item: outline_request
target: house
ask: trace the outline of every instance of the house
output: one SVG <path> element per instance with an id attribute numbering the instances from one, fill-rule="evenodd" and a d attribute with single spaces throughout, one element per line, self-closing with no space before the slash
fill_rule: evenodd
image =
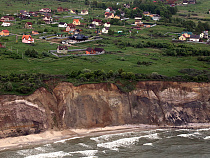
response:
<path id="1" fill-rule="evenodd" d="M 88 47 L 86 50 L 86 54 L 96 54 L 95 50 L 92 48 Z"/>
<path id="2" fill-rule="evenodd" d="M 204 38 L 208 39 L 208 31 L 203 31 L 204 35 L 203 39 Z"/>
<path id="3" fill-rule="evenodd" d="M 58 7 L 57 10 L 57 12 L 63 12 L 65 10 L 61 7 Z"/>
<path id="4" fill-rule="evenodd" d="M 105 11 L 105 12 L 109 12 L 109 13 L 113 11 L 112 7 L 108 7 Z"/>
<path id="5" fill-rule="evenodd" d="M 74 19 L 72 24 L 76 25 L 80 25 L 81 24 L 79 20 L 80 19 Z"/>
<path id="6" fill-rule="evenodd" d="M 181 35 L 179 38 L 179 40 L 184 41 L 188 40 L 187 39 L 185 35 Z"/>
<path id="7" fill-rule="evenodd" d="M 119 15 L 115 15 L 114 19 L 120 19 L 120 16 Z"/>
<path id="8" fill-rule="evenodd" d="M 152 20 L 156 21 L 160 19 L 161 18 L 160 15 L 156 14 L 153 14 L 152 19 Z"/>
<path id="9" fill-rule="evenodd" d="M 14 21 L 16 19 L 12 16 L 5 16 L 1 17 L 1 21 L 0 19 L 1 22 L 5 22 Z"/>
<path id="10" fill-rule="evenodd" d="M 88 15 L 88 10 L 82 10 L 81 13 L 81 15 Z"/>
<path id="11" fill-rule="evenodd" d="M 87 27 L 91 28 L 95 28 L 97 26 L 95 24 L 91 24 Z"/>
<path id="12" fill-rule="evenodd" d="M 38 35 L 40 33 L 37 31 L 32 31 L 32 35 Z"/>
<path id="13" fill-rule="evenodd" d="M 135 25 L 140 25 L 144 23 L 140 20 L 135 20 Z"/>
<path id="14" fill-rule="evenodd" d="M 29 11 L 28 13 L 26 10 L 20 10 L 20 13 L 19 14 L 23 16 L 30 17 Z"/>
<path id="15" fill-rule="evenodd" d="M 109 12 L 105 12 L 105 18 L 114 18 L 114 14 Z"/>
<path id="16" fill-rule="evenodd" d="M 97 19 L 93 19 L 92 24 L 95 24 L 97 26 L 101 26 L 102 24 L 102 20 Z"/>
<path id="17" fill-rule="evenodd" d="M 43 8 L 39 10 L 39 12 L 43 12 L 47 13 L 51 12 L 51 9 L 47 8 Z"/>
<path id="18" fill-rule="evenodd" d="M 11 23 L 9 22 L 4 22 L 0 25 L 6 27 L 12 26 L 11 25 Z"/>
<path id="19" fill-rule="evenodd" d="M 71 33 L 75 32 L 76 28 L 74 24 L 67 24 L 66 31 L 67 32 Z"/>
<path id="20" fill-rule="evenodd" d="M 68 52 L 68 47 L 63 45 L 64 46 L 58 46 L 57 49 L 57 53 L 67 54 Z"/>
<path id="21" fill-rule="evenodd" d="M 124 8 L 128 8 L 129 9 L 130 8 L 130 4 L 124 4 Z"/>
<path id="22" fill-rule="evenodd" d="M 188 4 L 196 4 L 196 0 L 188 0 Z"/>
<path id="23" fill-rule="evenodd" d="M 74 10 L 69 11 L 73 14 L 76 14 L 76 11 Z"/>
<path id="24" fill-rule="evenodd" d="M 181 4 L 186 5 L 188 4 L 188 1 L 187 0 L 183 0 L 183 3 Z"/>
<path id="25" fill-rule="evenodd" d="M 190 37 L 192 34 L 192 32 L 183 32 L 180 34 L 185 35 L 186 38 L 190 38 Z"/>
<path id="26" fill-rule="evenodd" d="M 34 39 L 30 36 L 32 35 L 23 35 L 22 38 L 22 43 L 34 43 Z"/>
<path id="27" fill-rule="evenodd" d="M 105 50 L 102 48 L 96 48 L 94 49 L 96 53 L 97 54 L 105 53 Z"/>
<path id="28" fill-rule="evenodd" d="M 25 24 L 25 28 L 28 29 L 32 29 L 32 24 L 33 26 L 32 22 L 26 22 Z"/>
<path id="29" fill-rule="evenodd" d="M 102 29 L 102 33 L 103 33 L 107 34 L 109 29 L 109 27 L 106 27 Z"/>
<path id="30" fill-rule="evenodd" d="M 125 16 L 125 12 L 121 11 L 120 14 L 123 18 Z"/>
<path id="31" fill-rule="evenodd" d="M 44 20 L 46 24 L 51 24 L 49 23 L 53 22 L 53 18 L 49 15 L 45 15 L 43 19 L 43 22 Z"/>
<path id="32" fill-rule="evenodd" d="M 200 40 L 200 35 L 191 35 L 189 39 L 190 41 L 199 42 Z"/>
<path id="33" fill-rule="evenodd" d="M 150 12 L 146 11 L 142 13 L 144 14 L 142 15 L 146 16 L 150 16 Z"/>
<path id="34" fill-rule="evenodd" d="M 8 36 L 9 35 L 9 31 L 7 30 L 3 30 L 0 32 L 0 36 Z"/>
<path id="35" fill-rule="evenodd" d="M 141 20 L 143 18 L 139 16 L 134 18 L 136 20 Z"/>
<path id="36" fill-rule="evenodd" d="M 104 27 L 110 27 L 111 26 L 110 22 L 106 22 L 105 24 L 104 22 Z"/>
<path id="37" fill-rule="evenodd" d="M 58 24 L 58 27 L 62 27 L 63 28 L 67 27 L 67 23 L 61 22 Z"/>

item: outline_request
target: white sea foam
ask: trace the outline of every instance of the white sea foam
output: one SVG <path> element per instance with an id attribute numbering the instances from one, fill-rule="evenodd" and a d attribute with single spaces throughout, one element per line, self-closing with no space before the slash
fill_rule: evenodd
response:
<path id="1" fill-rule="evenodd" d="M 153 144 L 151 143 L 146 143 L 142 145 L 149 146 L 153 146 Z"/>
<path id="2" fill-rule="evenodd" d="M 80 138 L 82 137 L 73 137 L 71 138 L 67 138 L 69 139 L 60 140 L 53 143 L 65 143 L 66 141 Z"/>
<path id="3" fill-rule="evenodd" d="M 138 140 L 142 137 L 133 137 L 131 138 L 125 138 L 117 140 L 110 142 L 105 143 L 97 144 L 97 147 L 109 148 L 111 150 L 118 150 L 118 147 L 125 147 L 135 144 L 135 142 L 140 141 Z"/>
<path id="4" fill-rule="evenodd" d="M 155 134 L 151 134 L 142 136 L 140 136 L 144 138 L 155 139 L 161 139 L 158 135 L 158 133 L 153 133 Z"/>
<path id="5" fill-rule="evenodd" d="M 209 131 L 210 129 L 210 128 L 206 128 L 202 129 L 197 129 L 197 131 Z"/>
<path id="6" fill-rule="evenodd" d="M 44 152 L 46 151 L 44 147 L 36 147 L 38 148 L 34 148 L 34 149 L 39 151 Z"/>
<path id="7" fill-rule="evenodd" d="M 80 145 L 87 148 L 91 148 L 92 147 L 83 143 L 77 143 Z"/>
<path id="8" fill-rule="evenodd" d="M 73 156 L 69 153 L 67 153 L 62 151 L 58 151 L 58 152 L 44 153 L 35 155 L 31 155 L 24 158 L 57 158 L 67 156 Z"/>
<path id="9" fill-rule="evenodd" d="M 24 149 L 26 150 L 21 150 L 17 151 L 17 154 L 21 155 L 26 156 L 32 155 L 34 152 L 34 150 L 30 149 Z"/>
<path id="10" fill-rule="evenodd" d="M 89 139 L 96 141 L 98 143 L 110 140 L 112 138 L 115 136 L 126 136 L 131 134 L 134 132 L 127 132 L 125 133 L 110 134 L 104 135 L 97 137 L 93 137 Z"/>
<path id="11" fill-rule="evenodd" d="M 95 154 L 99 151 L 97 150 L 83 150 L 85 151 L 80 151 L 70 152 L 71 154 L 78 153 L 82 154 L 83 156 L 92 157 L 90 156 L 95 156 Z"/>
<path id="12" fill-rule="evenodd" d="M 195 135 L 193 134 L 180 134 L 176 136 L 182 137 L 189 138 Z"/>

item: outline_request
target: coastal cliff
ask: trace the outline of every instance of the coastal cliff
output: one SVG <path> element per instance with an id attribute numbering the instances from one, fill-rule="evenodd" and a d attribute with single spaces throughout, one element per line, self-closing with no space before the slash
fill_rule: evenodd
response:
<path id="1" fill-rule="evenodd" d="M 26 96 L 4 95 L 0 96 L 0 138 L 38 133 L 50 129 L 59 129 L 57 130 L 72 128 L 86 128 L 110 126 L 114 125 L 133 124 L 171 125 L 173 126 L 190 123 L 210 123 L 210 83 L 195 83 L 152 81 L 143 81 L 136 84 L 135 90 L 125 93 L 121 92 L 115 84 L 108 83 L 90 84 L 81 85 L 77 87 L 70 83 L 64 82 L 59 84 L 50 91 L 44 88 L 41 88 L 35 91 L 32 95 Z"/>

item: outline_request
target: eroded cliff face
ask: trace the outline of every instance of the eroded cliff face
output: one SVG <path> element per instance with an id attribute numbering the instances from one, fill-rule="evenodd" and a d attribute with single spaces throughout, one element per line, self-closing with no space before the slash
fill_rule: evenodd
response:
<path id="1" fill-rule="evenodd" d="M 14 136 L 28 134 L 46 130 L 49 129 L 81 128 L 102 127 L 109 125 L 116 125 L 140 123 L 146 124 L 165 125 L 177 125 L 189 123 L 205 123 L 210 122 L 210 83 L 183 83 L 173 82 L 151 81 L 146 82 L 140 82 L 136 85 L 136 89 L 128 93 L 123 93 L 118 89 L 116 85 L 108 83 L 92 84 L 83 85 L 76 87 L 69 83 L 60 83 L 50 92 L 43 88 L 38 89 L 35 93 L 29 96 L 18 96 L 6 95 L 0 96 L 0 137 Z"/>

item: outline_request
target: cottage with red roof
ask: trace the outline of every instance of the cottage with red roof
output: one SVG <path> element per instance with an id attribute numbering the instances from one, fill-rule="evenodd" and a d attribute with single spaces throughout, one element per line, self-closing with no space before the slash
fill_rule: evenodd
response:
<path id="1" fill-rule="evenodd" d="M 9 31 L 7 30 L 3 30 L 0 32 L 0 36 L 8 36 L 9 35 Z"/>
<path id="2" fill-rule="evenodd" d="M 28 29 L 32 29 L 32 24 L 33 26 L 32 22 L 26 22 L 25 24 L 25 28 Z"/>
<path id="3" fill-rule="evenodd" d="M 3 22 L 14 21 L 16 19 L 12 16 L 5 16 L 1 17 L 1 20 L 0 21 Z"/>
<path id="4" fill-rule="evenodd" d="M 72 24 L 76 25 L 80 25 L 80 23 L 79 19 L 74 19 Z"/>
<path id="5" fill-rule="evenodd" d="M 95 24 L 97 26 L 101 26 L 102 24 L 102 20 L 97 19 L 93 19 L 92 24 Z"/>
<path id="6" fill-rule="evenodd" d="M 88 10 L 82 10 L 81 13 L 81 15 L 88 15 Z"/>
<path id="7" fill-rule="evenodd" d="M 67 24 L 66 31 L 67 32 L 71 34 L 73 34 L 76 29 L 74 24 Z"/>
<path id="8" fill-rule="evenodd" d="M 114 13 L 106 12 L 105 13 L 105 18 L 114 18 Z"/>
<path id="9" fill-rule="evenodd" d="M 38 11 L 40 12 L 45 12 L 46 13 L 51 12 L 51 9 L 47 8 L 43 8 Z"/>
<path id="10" fill-rule="evenodd" d="M 22 38 L 22 43 L 34 43 L 34 39 L 30 36 L 32 35 L 23 35 Z"/>

